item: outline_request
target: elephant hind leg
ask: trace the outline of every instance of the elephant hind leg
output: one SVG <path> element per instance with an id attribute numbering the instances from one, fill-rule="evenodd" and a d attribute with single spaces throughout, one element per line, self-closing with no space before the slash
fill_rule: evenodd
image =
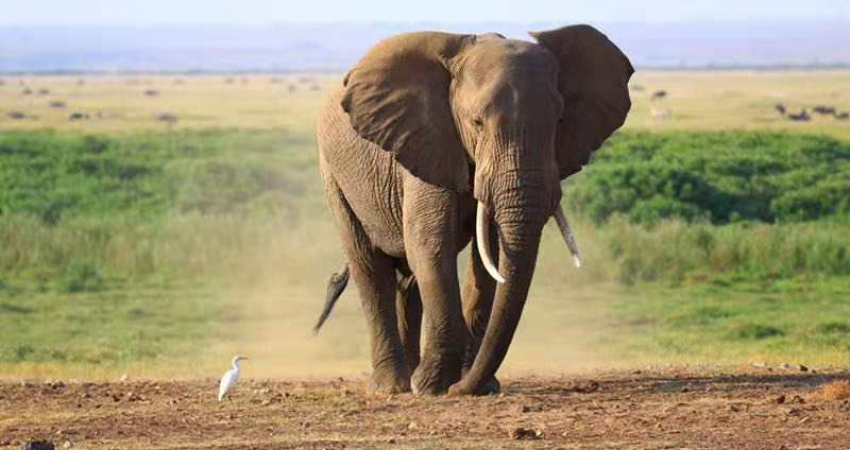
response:
<path id="1" fill-rule="evenodd" d="M 419 364 L 420 360 L 420 339 L 423 308 L 418 286 L 413 275 L 399 276 L 397 291 L 396 303 L 399 333 L 404 349 L 405 359 L 409 373 L 413 373 Z"/>
<path id="2" fill-rule="evenodd" d="M 383 393 L 410 392 L 410 373 L 405 365 L 404 350 L 399 336 L 396 312 L 396 273 L 393 259 L 372 245 L 360 222 L 351 209 L 343 194 L 330 175 L 325 172 L 325 194 L 340 234 L 347 259 L 351 277 L 359 291 L 362 307 L 370 333 L 373 371 L 372 378 L 374 390 Z"/>

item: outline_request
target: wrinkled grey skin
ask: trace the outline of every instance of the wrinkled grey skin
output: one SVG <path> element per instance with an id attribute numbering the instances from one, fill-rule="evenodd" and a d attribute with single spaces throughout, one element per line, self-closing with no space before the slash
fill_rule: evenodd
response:
<path id="1" fill-rule="evenodd" d="M 589 26 L 572 26 L 532 35 L 538 43 L 507 39 L 495 34 L 479 36 L 428 32 L 404 34 L 380 42 L 364 56 L 326 100 L 318 121 L 320 164 L 327 201 L 340 234 L 351 277 L 357 287 L 370 332 L 374 388 L 381 392 L 488 394 L 499 387 L 494 376 L 506 354 L 522 312 L 533 274 L 543 225 L 550 219 L 561 198 L 560 180 L 580 170 L 594 152 L 624 121 L 630 107 L 627 85 L 633 70 L 626 56 L 601 33 Z M 458 254 L 475 237 L 475 215 L 478 202 L 486 208 L 490 252 L 506 282 L 498 285 L 486 272 L 477 251 L 472 251 L 462 296 L 456 268 Z M 420 352 L 420 332 L 424 345 Z"/>

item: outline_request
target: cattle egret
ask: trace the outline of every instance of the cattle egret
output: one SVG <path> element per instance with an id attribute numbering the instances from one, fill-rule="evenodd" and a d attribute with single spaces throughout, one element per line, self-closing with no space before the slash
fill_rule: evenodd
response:
<path id="1" fill-rule="evenodd" d="M 222 376 L 219 389 L 218 400 L 221 401 L 228 391 L 235 385 L 238 380 L 240 369 L 238 364 L 242 360 L 246 360 L 247 358 L 237 355 L 232 360 L 232 368 Z"/>

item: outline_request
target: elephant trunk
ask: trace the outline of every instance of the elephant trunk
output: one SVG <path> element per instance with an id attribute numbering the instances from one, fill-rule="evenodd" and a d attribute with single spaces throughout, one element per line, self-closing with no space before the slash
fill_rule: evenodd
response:
<path id="1" fill-rule="evenodd" d="M 493 377 L 506 355 L 524 308 L 535 267 L 543 225 L 550 214 L 542 198 L 517 203 L 513 202 L 495 208 L 495 222 L 500 231 L 499 248 L 499 268 L 498 273 L 504 276 L 505 282 L 498 284 L 488 325 L 475 361 L 463 380 L 451 389 L 453 393 L 468 394 L 486 394 L 486 386 Z"/>

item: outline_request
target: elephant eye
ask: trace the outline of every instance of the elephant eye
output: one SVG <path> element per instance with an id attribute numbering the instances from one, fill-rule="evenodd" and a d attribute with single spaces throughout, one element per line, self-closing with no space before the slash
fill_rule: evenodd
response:
<path id="1" fill-rule="evenodd" d="M 482 128 L 483 126 L 483 121 L 479 118 L 473 120 L 473 125 L 478 129 Z"/>

